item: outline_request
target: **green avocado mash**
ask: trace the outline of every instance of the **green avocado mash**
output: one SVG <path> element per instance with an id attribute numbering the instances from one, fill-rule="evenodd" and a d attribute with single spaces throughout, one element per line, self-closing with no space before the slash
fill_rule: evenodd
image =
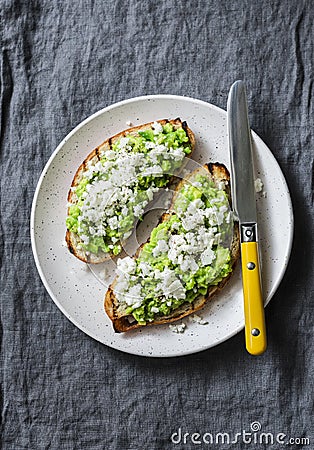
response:
<path id="1" fill-rule="evenodd" d="M 192 152 L 186 131 L 181 127 L 176 129 L 168 122 L 162 127 L 156 122 L 150 129 L 133 134 L 126 135 L 113 145 L 111 151 L 104 151 L 101 155 L 100 161 L 86 171 L 83 177 L 74 190 L 76 197 L 76 202 L 69 207 L 66 223 L 67 228 L 79 236 L 81 240 L 80 247 L 91 253 L 96 254 L 100 251 L 107 253 L 111 252 L 116 255 L 121 252 L 121 242 L 129 236 L 137 219 L 141 220 L 144 208 L 153 197 L 154 192 L 167 185 L 172 175 L 182 164 L 185 156 Z"/>

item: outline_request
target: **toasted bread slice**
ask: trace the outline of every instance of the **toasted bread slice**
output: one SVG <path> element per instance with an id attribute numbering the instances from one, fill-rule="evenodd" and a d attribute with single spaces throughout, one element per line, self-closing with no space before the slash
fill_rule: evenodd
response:
<path id="1" fill-rule="evenodd" d="M 209 286 L 206 295 L 197 297 L 192 303 L 187 302 L 183 304 L 167 316 L 163 315 L 155 316 L 154 320 L 143 325 L 134 320 L 133 316 L 128 315 L 122 310 L 114 293 L 114 288 L 117 281 L 117 277 L 108 289 L 105 298 L 104 306 L 107 314 L 113 323 L 114 330 L 117 332 L 124 332 L 144 326 L 170 323 L 176 321 L 194 313 L 199 310 L 219 291 L 225 286 L 233 272 L 240 253 L 239 244 L 240 241 L 238 227 L 235 223 L 230 250 L 232 271 L 217 285 L 213 286 Z M 209 163 L 198 169 L 191 174 L 184 180 L 179 183 L 173 198 L 173 205 L 180 190 L 184 183 L 198 172 L 202 172 L 206 171 L 213 182 L 219 187 L 222 183 L 231 204 L 230 183 L 230 179 L 228 171 L 225 166 L 219 163 Z M 171 214 L 164 214 L 161 218 L 160 222 L 168 220 Z M 141 252 L 144 243 L 138 250 L 135 256 L 136 259 Z"/>
<path id="2" fill-rule="evenodd" d="M 139 131 L 144 131 L 151 128 L 154 122 L 150 122 L 139 126 L 129 128 L 109 138 L 91 152 L 77 170 L 72 182 L 68 195 L 69 208 L 77 203 L 78 199 L 73 188 L 75 188 L 80 182 L 88 169 L 88 165 L 97 163 L 101 159 L 101 155 L 106 151 L 111 149 L 113 144 L 119 141 L 123 137 L 131 135 L 136 136 Z M 83 262 L 92 263 L 101 263 L 113 256 L 112 253 L 105 253 L 100 250 L 97 254 L 93 254 L 84 250 L 81 246 L 82 242 L 79 235 L 67 229 L 65 238 L 68 247 L 71 253 Z M 189 145 L 192 151 L 186 158 L 192 157 L 191 156 L 195 147 L 195 138 L 191 129 L 187 126 L 186 122 L 182 122 L 180 118 L 169 120 L 165 119 L 156 121 L 163 126 L 168 123 L 172 124 L 175 130 L 182 127 L 185 131 L 190 141 L 185 145 Z M 175 183 L 175 175 L 178 175 L 184 166 L 184 161 L 182 167 L 176 171 L 172 177 L 168 180 L 168 185 Z"/>

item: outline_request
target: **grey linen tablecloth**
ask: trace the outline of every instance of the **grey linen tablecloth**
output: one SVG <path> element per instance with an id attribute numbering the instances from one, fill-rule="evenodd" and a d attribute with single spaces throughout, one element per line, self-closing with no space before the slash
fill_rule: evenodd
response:
<path id="1" fill-rule="evenodd" d="M 250 432 L 252 422 L 259 422 L 262 431 L 276 435 L 281 432 L 297 440 L 287 448 L 314 448 L 313 417 L 313 246 L 314 53 L 313 2 L 304 0 L 204 1 L 190 0 L 146 1 L 18 1 L 2 0 L 0 4 L 1 34 L 1 367 L 2 448 L 7 449 L 107 449 L 111 450 L 192 448 L 281 449 L 285 444 L 248 444 L 243 435 L 236 443 L 212 445 L 192 443 L 191 434 L 198 432 L 206 440 L 210 434 L 229 433 L 232 439 L 237 433 Z M 284 173 L 291 193 L 295 217 L 295 235 L 291 258 L 285 277 L 266 311 L 269 344 L 267 352 L 261 357 L 252 357 L 245 352 L 243 332 L 217 347 L 198 354 L 171 359 L 148 359 L 121 353 L 96 342 L 77 329 L 59 310 L 47 294 L 35 267 L 30 244 L 29 224 L 31 203 L 40 174 L 53 151 L 66 134 L 89 115 L 117 101 L 145 94 L 170 93 L 195 97 L 225 108 L 230 84 L 239 77 L 247 82 L 251 125 L 272 150 Z M 308 438 L 311 444 L 301 443 L 301 438 Z M 182 433 L 190 433 L 185 444 Z"/>

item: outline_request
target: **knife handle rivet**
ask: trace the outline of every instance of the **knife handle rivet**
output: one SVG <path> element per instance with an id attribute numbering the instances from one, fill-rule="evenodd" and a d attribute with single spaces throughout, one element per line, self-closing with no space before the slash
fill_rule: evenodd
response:
<path id="1" fill-rule="evenodd" d="M 254 336 L 258 336 L 260 334 L 260 330 L 256 328 L 253 328 L 251 332 L 252 335 Z"/>
<path id="2" fill-rule="evenodd" d="M 247 263 L 247 267 L 249 270 L 253 270 L 255 268 L 255 264 L 253 262 L 249 262 Z"/>

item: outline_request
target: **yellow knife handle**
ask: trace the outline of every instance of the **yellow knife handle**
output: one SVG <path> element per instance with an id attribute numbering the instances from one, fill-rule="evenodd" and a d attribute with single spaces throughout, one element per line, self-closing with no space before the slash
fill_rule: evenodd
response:
<path id="1" fill-rule="evenodd" d="M 266 349 L 267 344 L 266 339 L 266 333 L 263 298 L 262 295 L 258 253 L 258 246 L 257 242 L 242 242 L 241 245 L 242 269 L 242 276 L 244 300 L 245 330 L 245 334 L 246 348 L 249 353 L 253 355 L 261 355 Z"/>

